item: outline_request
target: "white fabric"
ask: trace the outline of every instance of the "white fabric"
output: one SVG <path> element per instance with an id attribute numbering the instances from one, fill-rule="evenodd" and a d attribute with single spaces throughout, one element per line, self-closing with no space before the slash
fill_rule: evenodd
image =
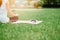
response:
<path id="1" fill-rule="evenodd" d="M 3 1 L 1 6 L 0 9 L 0 22 L 5 23 L 9 21 L 9 18 L 7 16 L 6 4 L 8 0 L 1 0 Z"/>
<path id="2" fill-rule="evenodd" d="M 19 20 L 15 22 L 12 22 L 12 24 L 16 24 L 23 23 L 34 24 L 38 24 L 43 22 L 41 21 L 36 20 L 36 22 L 29 20 Z"/>

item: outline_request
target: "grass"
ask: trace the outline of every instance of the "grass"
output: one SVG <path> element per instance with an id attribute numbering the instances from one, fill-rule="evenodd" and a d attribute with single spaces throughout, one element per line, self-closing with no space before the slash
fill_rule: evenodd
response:
<path id="1" fill-rule="evenodd" d="M 14 24 L 8 23 L 4 24 L 0 23 L 0 40 L 60 40 L 60 8 L 58 9 L 52 9 L 54 8 L 49 9 L 45 8 L 45 9 L 31 10 L 30 11 L 26 10 L 25 11 L 21 10 L 20 11 L 16 10 L 16 12 L 14 9 L 14 12 L 19 14 L 19 19 L 22 20 L 27 20 L 32 19 L 37 20 L 35 19 L 40 20 L 44 21 L 40 24 L 35 25 L 29 24 Z"/>

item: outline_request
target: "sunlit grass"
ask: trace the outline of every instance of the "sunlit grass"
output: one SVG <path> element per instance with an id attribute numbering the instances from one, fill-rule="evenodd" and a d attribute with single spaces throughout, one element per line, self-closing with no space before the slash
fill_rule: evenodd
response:
<path id="1" fill-rule="evenodd" d="M 19 19 L 22 20 L 27 20 L 32 19 L 36 20 L 40 20 L 44 21 L 40 24 L 35 25 L 27 24 L 13 24 L 9 23 L 5 24 L 0 23 L 0 40 L 60 40 L 60 9 L 41 9 L 43 10 L 39 10 L 27 11 L 28 10 L 24 11 L 23 10 L 21 11 L 22 10 L 18 11 L 17 10 L 13 12 L 20 14 L 19 15 Z"/>

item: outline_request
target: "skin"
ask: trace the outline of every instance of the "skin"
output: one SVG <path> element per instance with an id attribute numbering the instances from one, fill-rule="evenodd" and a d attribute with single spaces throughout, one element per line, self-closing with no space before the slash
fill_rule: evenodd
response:
<path id="1" fill-rule="evenodd" d="M 17 15 L 15 14 L 14 14 L 10 8 L 9 2 L 7 2 L 6 5 L 7 10 L 11 18 L 12 17 Z"/>
<path id="2" fill-rule="evenodd" d="M 12 22 L 16 22 L 18 20 L 18 16 L 12 12 L 12 9 L 11 11 L 9 3 L 8 1 L 6 5 L 7 11 L 9 12 L 10 18 L 11 23 Z"/>

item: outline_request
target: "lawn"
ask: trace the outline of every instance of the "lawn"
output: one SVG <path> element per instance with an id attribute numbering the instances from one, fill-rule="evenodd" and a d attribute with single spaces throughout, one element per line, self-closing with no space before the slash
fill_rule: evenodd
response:
<path id="1" fill-rule="evenodd" d="M 19 14 L 19 19 L 22 20 L 32 20 L 30 19 L 38 20 L 42 20 L 43 22 L 39 24 L 36 25 L 32 24 L 34 25 L 30 24 L 14 24 L 8 23 L 4 24 L 0 23 L 0 40 L 60 40 L 60 8 L 58 9 L 54 8 L 56 9 L 52 8 L 42 8 L 44 9 L 40 9 L 30 10 L 32 9 L 28 10 L 14 10 L 12 11 Z"/>

